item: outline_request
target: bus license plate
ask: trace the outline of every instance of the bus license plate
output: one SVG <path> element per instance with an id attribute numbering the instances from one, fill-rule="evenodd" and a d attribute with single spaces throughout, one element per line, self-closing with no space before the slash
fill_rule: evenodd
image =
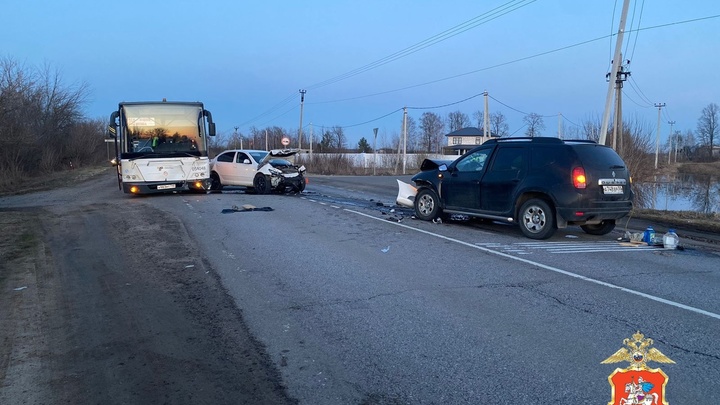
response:
<path id="1" fill-rule="evenodd" d="M 606 194 L 623 194 L 623 186 L 615 185 L 605 185 L 607 186 L 602 186 L 603 188 L 603 193 Z"/>
<path id="2" fill-rule="evenodd" d="M 159 190 L 170 189 L 174 189 L 175 187 L 175 185 L 173 184 L 169 184 L 167 185 L 158 185 L 157 188 Z"/>

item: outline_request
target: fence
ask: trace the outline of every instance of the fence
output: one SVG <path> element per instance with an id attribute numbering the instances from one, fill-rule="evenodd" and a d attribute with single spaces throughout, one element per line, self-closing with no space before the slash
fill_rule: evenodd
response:
<path id="1" fill-rule="evenodd" d="M 336 169 L 340 166 L 345 166 L 365 172 L 371 172 L 375 169 L 384 172 L 391 172 L 396 173 L 402 170 L 403 166 L 403 154 L 371 153 L 304 153 L 298 157 L 303 164 L 311 165 L 317 168 L 328 165 L 335 167 Z M 435 159 L 454 160 L 459 156 L 453 155 L 431 154 L 405 154 L 405 165 L 406 172 L 412 173 L 418 171 L 421 164 L 424 159 Z"/>

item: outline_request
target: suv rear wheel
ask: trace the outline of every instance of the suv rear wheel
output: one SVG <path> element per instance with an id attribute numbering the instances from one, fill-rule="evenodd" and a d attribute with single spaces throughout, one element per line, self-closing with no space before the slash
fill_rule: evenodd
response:
<path id="1" fill-rule="evenodd" d="M 527 237 L 533 239 L 546 239 L 551 237 L 554 233 L 556 229 L 554 214 L 548 204 L 542 199 L 533 198 L 527 201 L 521 206 L 519 218 L 520 226 L 522 233 Z"/>
<path id="2" fill-rule="evenodd" d="M 428 188 L 423 188 L 418 191 L 414 201 L 414 207 L 416 215 L 420 219 L 428 221 L 437 218 L 440 214 L 440 210 L 439 199 L 436 193 L 432 190 Z"/>
<path id="3" fill-rule="evenodd" d="M 610 233 L 615 227 L 615 220 L 603 220 L 600 224 L 588 225 L 581 225 L 581 229 L 585 232 L 592 235 L 604 235 Z"/>

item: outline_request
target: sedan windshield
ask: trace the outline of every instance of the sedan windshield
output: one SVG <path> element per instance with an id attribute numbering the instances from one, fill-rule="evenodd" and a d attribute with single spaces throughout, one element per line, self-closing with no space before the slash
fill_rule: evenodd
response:
<path id="1" fill-rule="evenodd" d="M 264 151 L 251 151 L 253 152 L 249 152 L 249 153 L 253 158 L 255 161 L 259 163 L 267 156 L 268 152 Z"/>

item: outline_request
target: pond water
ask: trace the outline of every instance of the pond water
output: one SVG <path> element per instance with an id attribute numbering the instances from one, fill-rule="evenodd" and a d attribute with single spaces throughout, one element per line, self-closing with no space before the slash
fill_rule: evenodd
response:
<path id="1" fill-rule="evenodd" d="M 680 174 L 670 177 L 658 177 L 656 181 L 636 184 L 636 204 L 643 208 L 673 211 L 694 211 L 707 214 L 720 213 L 720 180 L 715 176 L 688 175 Z"/>

